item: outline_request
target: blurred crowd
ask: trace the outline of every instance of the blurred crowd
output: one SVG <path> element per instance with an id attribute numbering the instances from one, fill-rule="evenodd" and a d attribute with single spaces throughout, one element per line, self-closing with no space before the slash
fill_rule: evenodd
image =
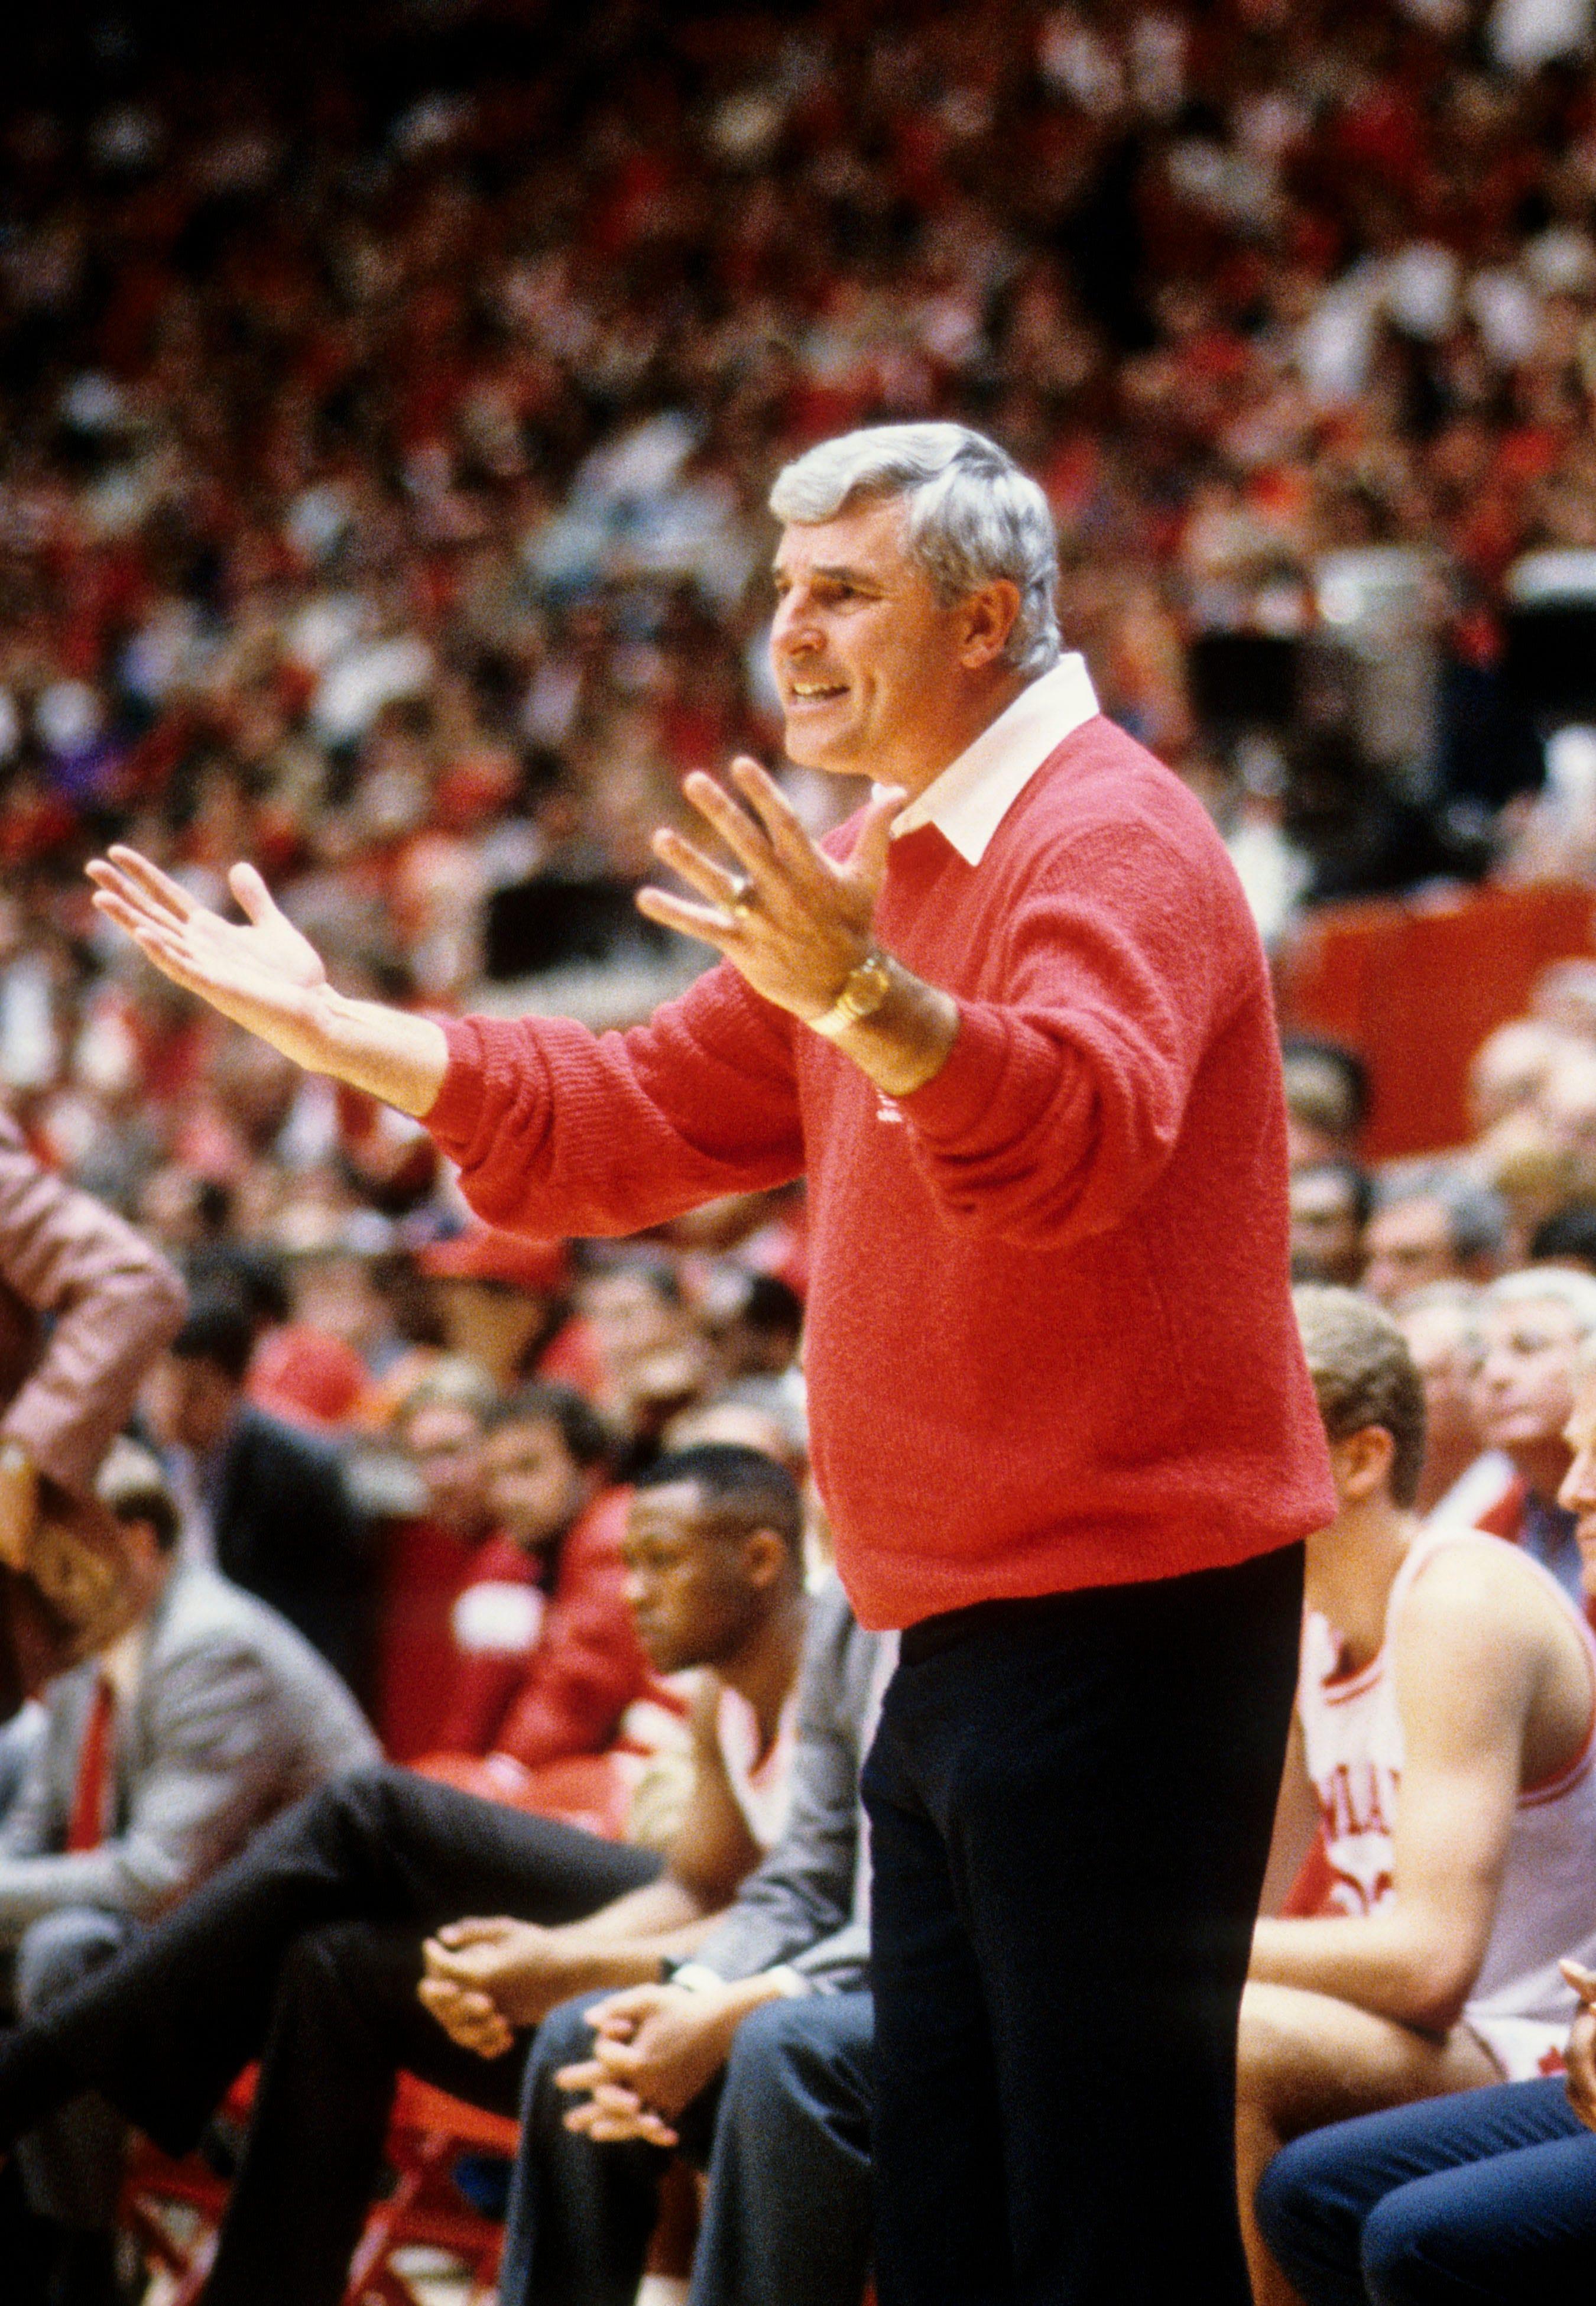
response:
<path id="1" fill-rule="evenodd" d="M 1297 1281 L 1358 1288 L 1395 1316 L 1425 1383 L 1429 1440 L 1419 1507 L 1519 1537 L 1526 1498 L 1539 1500 L 1549 1517 L 1544 1535 L 1572 1598 L 1581 1592 L 1574 1517 L 1556 1502 L 1573 1455 L 1563 1435 L 1572 1412 L 1575 1352 L 1596 1318 L 1596 964 L 1565 961 L 1547 969 L 1535 987 L 1530 1013 L 1499 1026 L 1477 1050 L 1469 1076 L 1473 1136 L 1453 1152 L 1365 1168 L 1355 1155 L 1365 1085 L 1358 1063 L 1331 1043 L 1288 1041 L 1285 1066 L 1293 1143 L 1293 1267 Z M 1551 1337 L 1523 1310 L 1535 1299 L 1531 1277 L 1543 1285 Z"/>
<path id="2" fill-rule="evenodd" d="M 1219 820 L 1267 935 L 1319 898 L 1490 872 L 1520 878 L 1596 871 L 1596 745 L 1539 727 L 1507 678 L 1514 571 L 1529 553 L 1596 551 L 1596 119 L 1581 0 L 1097 0 L 577 10 L 435 3 L 318 24 L 308 73 L 291 4 L 277 58 L 254 23 L 182 40 L 105 21 L 24 42 L 0 107 L 0 1095 L 39 1157 L 124 1213 L 183 1270 L 190 1311 L 140 1402 L 183 1551 L 272 1602 L 355 1687 L 392 1761 L 668 1853 L 693 1815 L 683 1682 L 647 1630 L 627 1490 L 705 1444 L 773 1457 L 801 1490 L 811 1579 L 829 1550 L 807 1465 L 800 1346 L 807 1265 L 802 1188 L 718 1202 L 637 1243 L 523 1242 L 472 1221 L 420 1127 L 295 1069 L 160 980 L 90 910 L 82 860 L 125 837 L 212 902 L 234 858 L 252 858 L 348 991 L 435 1009 L 591 1000 L 610 1022 L 697 964 L 630 907 L 686 772 L 779 744 L 764 656 L 772 474 L 809 442 L 857 423 L 949 415 L 989 431 L 1042 481 L 1058 520 L 1062 621 L 1111 713 L 1187 777 Z M 1423 1385 L 1428 1432 L 1416 1507 L 1433 1531 L 1480 1526 L 1520 1542 L 1583 1610 L 1596 1571 L 1565 1490 L 1570 1419 L 1596 1328 L 1596 961 L 1560 962 L 1474 1057 L 1469 1143 L 1372 1173 L 1358 1158 L 1368 1084 L 1332 1043 L 1287 1043 L 1294 1277 L 1357 1291 L 1392 1311 Z M 1366 653 L 1361 555 L 1387 553 L 1426 636 L 1419 703 Z M 852 800 L 789 768 L 786 789 L 816 830 Z M 1260 700 L 1293 648 L 1290 709 Z"/>
<path id="3" fill-rule="evenodd" d="M 763 661 L 770 474 L 807 441 L 861 420 L 949 414 L 990 429 L 1044 480 L 1060 523 L 1065 631 L 1086 650 L 1106 707 L 1193 780 L 1222 818 L 1268 924 L 1312 896 L 1526 858 L 1532 871 L 1583 862 L 1583 828 L 1526 801 L 1541 761 L 1501 680 L 1503 580 L 1526 550 L 1596 543 L 1588 411 L 1596 363 L 1595 117 L 1577 61 L 1579 9 L 1148 4 L 670 13 L 437 8 L 324 34 L 313 78 L 279 70 L 248 29 L 181 46 L 107 21 L 50 63 L 21 59 L 0 125 L 0 1079 L 41 1145 L 168 1238 L 266 1237 L 413 1213 L 431 1186 L 424 1157 L 383 1118 L 308 1091 L 205 1025 L 94 929 L 76 869 L 91 844 L 124 833 L 209 892 L 234 856 L 255 858 L 353 986 L 444 1005 L 555 962 L 637 945 L 627 901 L 686 769 L 774 744 Z M 1343 683 L 1311 683 L 1291 727 L 1262 744 L 1214 691 L 1203 649 L 1325 628 L 1327 557 L 1373 546 L 1430 555 L 1439 705 L 1393 761 Z M 793 792 L 816 824 L 839 802 L 794 773 Z"/>

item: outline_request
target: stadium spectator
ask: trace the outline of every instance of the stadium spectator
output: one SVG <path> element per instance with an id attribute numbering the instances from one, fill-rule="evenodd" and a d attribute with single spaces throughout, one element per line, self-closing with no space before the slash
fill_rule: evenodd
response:
<path id="1" fill-rule="evenodd" d="M 487 1502 L 496 1527 L 468 1560 L 450 1616 L 456 1655 L 452 1694 L 440 1743 L 445 1754 L 489 1757 L 480 1790 L 515 1790 L 529 1771 L 568 1755 L 599 1752 L 612 1739 L 626 1707 L 649 1687 L 648 1669 L 627 1610 L 622 1544 L 627 1516 L 626 1492 L 606 1485 L 614 1451 L 613 1435 L 592 1406 L 568 1388 L 534 1384 L 486 1411 L 483 1462 Z"/>
<path id="2" fill-rule="evenodd" d="M 1403 1164 L 1384 1172 L 1378 1182 L 1364 1238 L 1366 1262 L 1361 1285 L 1368 1294 L 1387 1307 L 1396 1306 L 1408 1293 L 1436 1282 L 1455 1279 L 1487 1282 L 1498 1269 L 1506 1243 L 1506 1213 L 1498 1197 L 1456 1166 L 1442 1162 Z"/>
<path id="3" fill-rule="evenodd" d="M 418 1485 L 381 1535 L 376 1717 L 386 1750 L 393 1760 L 408 1761 L 439 1747 L 450 1700 L 454 1660 L 449 1618 L 472 1554 L 491 1534 L 492 1521 L 484 1452 L 485 1423 L 499 1398 L 496 1388 L 477 1365 L 456 1357 L 434 1356 L 426 1374 L 408 1390 L 397 1416 L 397 1455 Z"/>
<path id="4" fill-rule="evenodd" d="M 119 1440 L 101 1467 L 97 1490 L 123 1530 L 137 1615 L 112 1645 L 48 1687 L 42 1735 L 0 1836 L 0 1941 L 7 1952 L 18 2017 L 34 2018 L 201 1884 L 274 1815 L 323 1783 L 377 1759 L 376 1742 L 346 1687 L 283 1619 L 202 1567 L 177 1565 L 178 1509 L 154 1459 Z M 20 2149 L 29 2202 L 43 2225 L 48 2301 L 80 2306 L 116 2306 L 115 2227 L 124 2143 L 121 2125 L 100 2103 L 87 2098 L 64 2107 Z"/>
<path id="5" fill-rule="evenodd" d="M 1431 1525 L 1453 1520 L 1469 1525 L 1501 1504 L 1515 1478 L 1512 1462 L 1501 1450 L 1482 1448 L 1473 1405 L 1473 1382 L 1480 1350 L 1477 1326 L 1481 1293 L 1474 1285 L 1456 1281 L 1434 1283 L 1403 1298 L 1394 1314 L 1419 1375 L 1425 1398 L 1425 1446 L 1423 1469 L 1413 1503 L 1414 1513 Z"/>
<path id="6" fill-rule="evenodd" d="M 1469 1108 L 1474 1134 L 1483 1136 L 1514 1115 L 1536 1108 L 1558 1060 L 1568 1053 L 1568 1036 L 1544 1021 L 1525 1018 L 1510 1020 L 1489 1034 L 1471 1060 L 1468 1080 Z"/>
<path id="7" fill-rule="evenodd" d="M 1288 1140 L 1292 1168 L 1320 1163 L 1355 1159 L 1358 1135 L 1367 1114 L 1368 1087 L 1364 1068 L 1355 1055 L 1334 1043 L 1293 1035 L 1283 1043 L 1283 1061 L 1288 1122 Z"/>
<path id="8" fill-rule="evenodd" d="M 1478 1315 L 1479 1354 L 1472 1389 L 1474 1418 L 1482 1443 L 1506 1455 L 1515 1471 L 1514 1485 L 1499 1504 L 1480 1517 L 1480 1525 L 1521 1544 L 1550 1571 L 1571 1600 L 1582 1598 L 1581 1564 L 1572 1516 L 1557 1501 L 1571 1457 L 1565 1433 L 1573 1407 L 1575 1367 L 1581 1342 L 1596 1329 L 1596 1288 L 1583 1274 L 1553 1267 L 1526 1268 L 1502 1277 L 1484 1293 Z"/>
<path id="9" fill-rule="evenodd" d="M 183 1511 L 185 1549 L 190 1558 L 211 1563 L 231 1581 L 271 1604 L 317 1648 L 363 1699 L 368 1692 L 371 1630 L 372 1569 L 366 1533 L 350 1495 L 338 1456 L 328 1442 L 263 1411 L 245 1396 L 256 1333 L 248 1309 L 235 1297 L 200 1299 L 146 1385 L 145 1404 L 153 1432 L 171 1456 L 173 1478 Z"/>
<path id="10" fill-rule="evenodd" d="M 419 1269 L 429 1279 L 438 1307 L 440 1327 L 450 1353 L 481 1366 L 501 1389 L 508 1390 L 531 1375 L 564 1320 L 568 1268 L 564 1244 L 533 1243 L 483 1226 L 473 1225 L 454 1238 L 422 1249 Z M 551 1367 L 546 1374 L 564 1375 L 566 1369 Z"/>
<path id="11" fill-rule="evenodd" d="M 1352 1161 L 1337 1158 L 1302 1164 L 1293 1168 L 1290 1188 L 1292 1275 L 1294 1281 L 1355 1285 L 1364 1269 L 1363 1237 L 1372 1202 L 1373 1188 L 1369 1176 Z"/>

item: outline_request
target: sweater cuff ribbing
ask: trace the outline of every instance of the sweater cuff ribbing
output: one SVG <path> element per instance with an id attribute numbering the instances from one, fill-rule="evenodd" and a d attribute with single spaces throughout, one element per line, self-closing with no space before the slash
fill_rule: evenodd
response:
<path id="1" fill-rule="evenodd" d="M 422 1123 L 444 1153 L 457 1161 L 465 1157 L 480 1116 L 486 1056 L 477 1020 L 468 1019 L 440 1019 L 448 1046 L 448 1063 L 443 1082 L 434 1104 L 422 1119 Z"/>
<path id="2" fill-rule="evenodd" d="M 960 1028 L 945 1063 L 931 1080 L 896 1101 L 906 1118 L 927 1144 L 949 1148 L 972 1133 L 985 1133 L 1010 1059 L 1009 1035 L 1002 1020 L 990 1007 L 959 1002 Z"/>

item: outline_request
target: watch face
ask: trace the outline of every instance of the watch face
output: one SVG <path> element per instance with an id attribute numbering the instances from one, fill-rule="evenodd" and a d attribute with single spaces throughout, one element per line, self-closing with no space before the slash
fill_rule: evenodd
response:
<path id="1" fill-rule="evenodd" d="M 867 960 L 855 970 L 846 987 L 841 1003 L 857 1021 L 871 1016 L 883 1003 L 891 987 L 890 974 L 885 963 L 878 960 Z"/>

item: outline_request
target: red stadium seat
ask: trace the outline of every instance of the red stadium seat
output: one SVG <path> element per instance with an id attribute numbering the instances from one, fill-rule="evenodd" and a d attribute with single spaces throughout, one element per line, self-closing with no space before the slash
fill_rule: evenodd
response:
<path id="1" fill-rule="evenodd" d="M 1370 1160 L 1434 1150 L 1465 1141 L 1470 1134 L 1465 1081 L 1470 1059 L 1491 1029 L 1526 1011 L 1536 978 L 1550 962 L 1592 953 L 1593 896 L 1588 886 L 1568 883 L 1471 892 L 1434 902 L 1370 901 L 1323 908 L 1311 914 L 1276 966 L 1284 1028 L 1322 1034 L 1353 1050 L 1370 1068 L 1372 1107 L 1360 1151 Z"/>
<path id="2" fill-rule="evenodd" d="M 464 2154 L 514 2155 L 517 2136 L 516 2122 L 470 2105 L 407 2075 L 401 2075 L 387 2149 L 396 2182 L 388 2196 L 372 2207 L 354 2259 L 343 2306 L 414 2306 L 413 2294 L 392 2268 L 395 2253 L 421 2245 L 448 2251 L 465 2262 L 474 2282 L 474 2301 L 491 2301 L 502 2242 L 501 2225 L 473 2207 L 453 2183 L 451 2172 Z M 217 2231 L 227 2200 L 227 2182 L 197 2155 L 178 2161 L 141 2139 L 130 2154 L 120 2216 L 151 2263 L 173 2278 L 166 2306 L 198 2306 L 214 2259 Z M 230 2093 L 228 2111 L 246 2120 L 253 2086 L 252 2070 Z"/>

